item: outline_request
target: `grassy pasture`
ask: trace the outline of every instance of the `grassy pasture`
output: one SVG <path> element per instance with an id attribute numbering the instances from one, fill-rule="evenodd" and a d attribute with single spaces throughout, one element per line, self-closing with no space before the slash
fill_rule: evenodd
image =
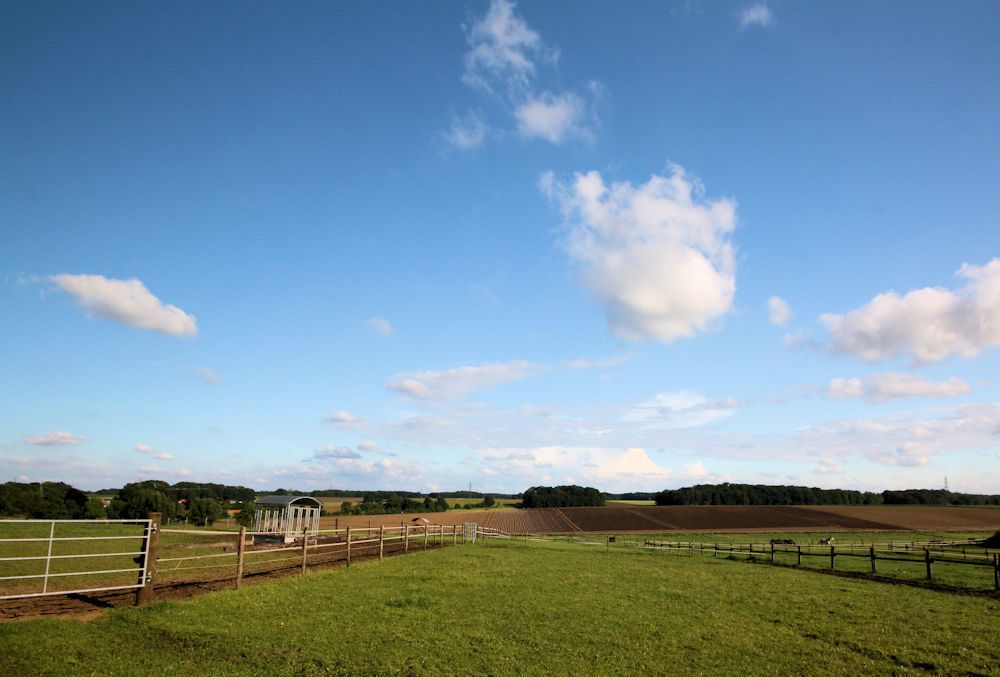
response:
<path id="1" fill-rule="evenodd" d="M 998 601 L 715 559 L 667 557 L 636 549 L 605 550 L 564 544 L 524 544 L 514 541 L 446 549 L 265 583 L 186 600 L 115 610 L 91 622 L 44 620 L 0 624 L 0 657 L 11 674 L 354 674 L 682 674 L 726 671 L 743 674 L 874 674 L 931 670 L 949 673 L 1000 674 L 1000 644 L 996 644 L 993 624 L 1000 606 Z"/>

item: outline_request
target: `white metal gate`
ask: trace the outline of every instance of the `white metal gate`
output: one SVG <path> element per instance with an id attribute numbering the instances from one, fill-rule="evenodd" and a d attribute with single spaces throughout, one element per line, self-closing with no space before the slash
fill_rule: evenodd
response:
<path id="1" fill-rule="evenodd" d="M 478 531 L 478 527 L 477 523 L 464 523 L 464 541 L 471 543 L 475 543 Z"/>
<path id="2" fill-rule="evenodd" d="M 150 537 L 155 527 L 149 519 L 137 520 L 0 520 L 0 600 L 41 596 L 142 588 L 147 580 L 147 565 Z M 70 585 L 60 586 L 60 581 L 69 581 Z"/>

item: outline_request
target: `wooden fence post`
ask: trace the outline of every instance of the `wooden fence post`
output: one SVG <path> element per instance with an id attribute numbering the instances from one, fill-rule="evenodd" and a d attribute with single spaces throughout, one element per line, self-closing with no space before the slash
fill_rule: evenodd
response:
<path id="1" fill-rule="evenodd" d="M 773 542 L 770 545 L 770 562 L 773 564 L 775 561 L 775 546 Z"/>
<path id="2" fill-rule="evenodd" d="M 452 525 L 453 539 L 453 545 L 457 544 L 457 525 Z"/>
<path id="3" fill-rule="evenodd" d="M 929 548 L 925 548 L 926 577 L 928 581 L 932 581 L 932 574 L 931 563 L 932 561 Z"/>
<path id="4" fill-rule="evenodd" d="M 876 554 L 875 545 L 871 545 L 870 549 L 871 571 L 873 575 L 877 573 Z"/>
<path id="5" fill-rule="evenodd" d="M 379 559 L 382 560 L 384 555 L 384 524 L 380 526 L 379 537 Z"/>
<path id="6" fill-rule="evenodd" d="M 836 556 L 835 545 L 830 545 L 830 566 L 831 570 L 835 570 L 835 558 Z"/>
<path id="7" fill-rule="evenodd" d="M 303 536 L 302 550 L 301 557 L 301 573 L 304 574 L 306 573 L 307 565 L 307 557 L 308 535 L 304 531 Z"/>
<path id="8" fill-rule="evenodd" d="M 153 599 L 156 569 L 156 563 L 158 552 L 158 544 L 161 514 L 157 512 L 148 513 L 147 518 L 150 522 L 148 530 L 144 534 L 142 550 L 146 553 L 143 568 L 139 573 L 139 578 L 137 582 L 141 587 L 136 589 L 135 600 L 135 605 L 145 604 Z"/>
<path id="9" fill-rule="evenodd" d="M 240 586 L 243 574 L 244 564 L 245 538 L 246 530 L 246 526 L 241 526 L 238 537 L 237 554 L 237 565 L 235 586 L 238 590 Z"/>
<path id="10" fill-rule="evenodd" d="M 404 524 L 403 528 L 404 532 L 404 553 L 408 553 L 409 537 L 409 526 Z"/>
<path id="11" fill-rule="evenodd" d="M 424 536 L 423 549 L 425 550 L 427 549 L 428 539 L 428 526 L 424 524 Z"/>
<path id="12" fill-rule="evenodd" d="M 802 549 L 801 545 L 797 545 L 797 566 L 801 566 L 802 562 Z"/>
<path id="13" fill-rule="evenodd" d="M 996 590 L 1000 591 L 1000 554 L 993 554 L 994 564 L 994 582 Z"/>
<path id="14" fill-rule="evenodd" d="M 346 530 L 346 558 L 347 566 L 350 567 L 351 557 L 351 528 L 349 525 Z"/>

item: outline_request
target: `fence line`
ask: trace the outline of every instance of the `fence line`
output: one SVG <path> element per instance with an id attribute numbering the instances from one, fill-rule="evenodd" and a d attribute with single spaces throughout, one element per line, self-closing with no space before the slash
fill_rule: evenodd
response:
<path id="1" fill-rule="evenodd" d="M 630 546 L 646 550 L 663 550 L 669 552 L 682 552 L 689 555 L 709 553 L 715 558 L 721 554 L 731 559 L 744 555 L 749 560 L 777 564 L 776 557 L 782 554 L 796 556 L 796 566 L 802 566 L 802 557 L 825 558 L 830 560 L 829 570 L 835 570 L 838 557 L 866 558 L 871 564 L 871 574 L 878 574 L 878 561 L 890 561 L 924 565 L 926 581 L 934 581 L 933 568 L 934 563 L 984 567 L 993 569 L 993 588 L 1000 593 L 1000 553 L 984 548 L 982 553 L 969 553 L 968 548 L 975 540 L 927 543 L 914 542 L 902 544 L 894 542 L 875 544 L 838 546 L 834 544 L 825 546 L 775 543 L 719 543 L 641 540 L 618 540 L 622 534 L 606 535 L 598 541 L 580 535 L 560 536 L 523 533 L 515 536 L 480 527 L 479 534 L 487 543 L 494 538 L 502 538 L 516 542 L 553 542 L 612 547 Z M 914 553 L 909 558 L 904 553 Z M 815 571 L 820 569 L 806 567 Z"/>
<path id="2" fill-rule="evenodd" d="M 13 524 L 20 526 L 26 524 L 49 525 L 48 537 L 1 538 L 0 544 L 46 543 L 46 555 L 0 557 L 0 562 L 45 562 L 44 573 L 0 576 L 0 581 L 24 581 L 42 579 L 42 592 L 23 593 L 0 595 L 0 600 L 116 590 L 137 589 L 143 587 L 147 572 L 147 546 L 151 532 L 156 531 L 152 520 L 87 520 L 85 524 L 104 526 L 118 525 L 142 527 L 143 533 L 130 535 L 56 536 L 56 524 L 81 524 L 80 520 L 0 520 L 0 525 Z M 136 583 L 124 585 L 102 586 L 98 585 L 68 590 L 49 590 L 50 579 L 129 573 L 137 574 Z M 53 554 L 55 543 L 73 542 L 77 543 L 125 540 L 136 541 L 142 539 L 142 549 L 117 552 Z M 52 572 L 52 562 L 101 558 L 102 557 L 132 557 L 137 566 L 132 567 L 96 570 L 91 569 Z"/>
<path id="3" fill-rule="evenodd" d="M 912 548 L 902 551 L 887 547 L 879 548 L 874 543 L 862 552 L 857 552 L 858 548 L 838 549 L 838 545 L 820 546 L 771 543 L 767 544 L 729 544 L 721 547 L 716 543 L 687 543 L 667 541 L 645 541 L 644 548 L 661 549 L 703 554 L 707 551 L 715 558 L 720 552 L 730 557 L 745 555 L 750 561 L 765 557 L 769 563 L 776 564 L 776 556 L 783 554 L 792 554 L 796 556 L 796 566 L 801 566 L 803 557 L 829 558 L 829 570 L 836 570 L 837 557 L 865 558 L 870 562 L 871 574 L 878 574 L 878 561 L 891 561 L 925 565 L 925 579 L 930 582 L 934 580 L 933 563 L 992 568 L 994 589 L 1000 592 L 1000 553 L 984 551 L 982 555 L 975 553 L 970 558 L 966 551 L 961 558 L 947 555 L 952 553 L 941 548 L 938 555 L 932 555 L 932 544 L 925 544 L 920 549 Z M 903 552 L 912 552 L 915 556 L 898 556 Z"/>

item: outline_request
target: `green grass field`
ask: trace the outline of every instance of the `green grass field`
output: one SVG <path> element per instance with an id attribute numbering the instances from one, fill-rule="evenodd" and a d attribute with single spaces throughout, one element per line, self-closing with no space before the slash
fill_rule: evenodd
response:
<path id="1" fill-rule="evenodd" d="M 259 584 L 187 600 L 111 611 L 92 622 L 41 620 L 0 624 L 0 656 L 8 674 L 472 674 L 683 674 L 725 671 L 746 674 L 855 674 L 923 672 L 1000 674 L 1000 647 L 994 632 L 1000 601 L 718 559 L 673 557 L 636 549 L 610 549 L 548 543 L 524 545 L 514 541 L 451 548 Z"/>

